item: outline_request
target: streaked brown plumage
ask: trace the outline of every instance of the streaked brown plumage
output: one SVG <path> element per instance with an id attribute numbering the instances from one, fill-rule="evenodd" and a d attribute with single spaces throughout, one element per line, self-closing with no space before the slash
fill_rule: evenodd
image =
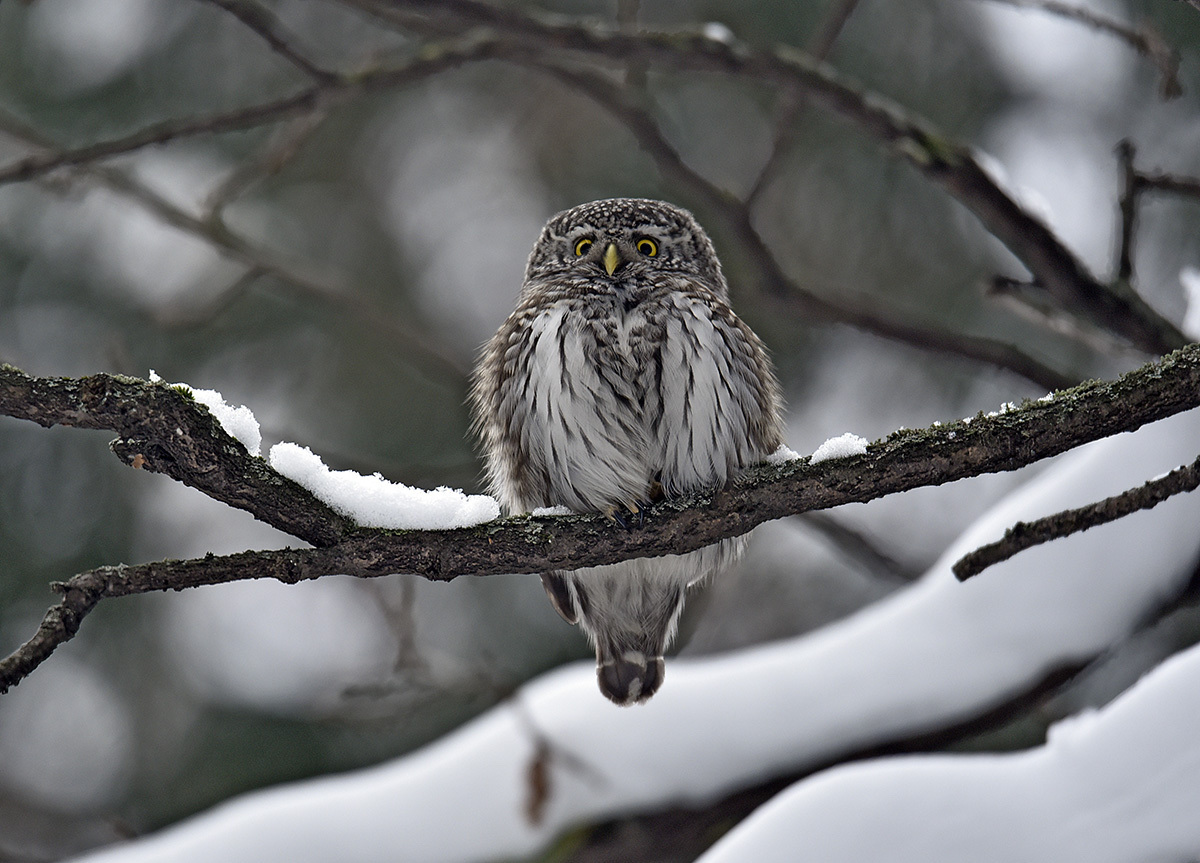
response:
<path id="1" fill-rule="evenodd" d="M 576 512 L 607 512 L 616 522 L 635 517 L 650 500 L 716 486 L 773 452 L 782 443 L 780 390 L 760 339 L 729 308 L 727 285 L 709 238 L 689 213 L 667 203 L 641 199 L 612 199 L 582 205 L 552 217 L 532 251 L 516 309 L 486 346 L 474 375 L 471 398 L 476 427 L 483 441 L 491 489 L 509 514 L 561 504 Z M 742 543 L 730 539 L 699 551 L 541 576 L 552 603 L 567 621 L 580 623 L 596 649 L 600 690 L 620 705 L 647 700 L 663 682 L 663 654 L 674 632 L 688 586 L 729 565 Z"/>

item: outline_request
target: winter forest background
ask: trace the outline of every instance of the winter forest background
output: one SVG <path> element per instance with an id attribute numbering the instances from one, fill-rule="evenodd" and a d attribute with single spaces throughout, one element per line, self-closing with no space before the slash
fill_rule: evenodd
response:
<path id="1" fill-rule="evenodd" d="M 976 433 L 980 452 L 1026 417 L 1033 431 L 1007 466 L 1028 462 L 1052 430 L 1038 414 L 1066 405 L 1056 425 L 1072 434 L 1072 400 L 1048 392 L 1137 369 L 1200 335 L 1200 36 L 1200 3 L 955 0 L 797 2 L 368 0 L 0 0 L 0 359 L 33 376 L 162 375 L 251 408 L 268 445 L 295 440 L 334 466 L 419 487 L 481 488 L 463 397 L 476 350 L 511 309 L 528 252 L 548 215 L 585 200 L 617 196 L 659 197 L 690 208 L 713 236 L 739 312 L 769 344 L 786 390 L 790 447 L 804 455 L 845 431 L 882 443 L 848 468 L 870 486 L 881 454 Z M 598 695 L 585 639 L 555 616 L 535 576 L 262 579 L 101 600 L 67 643 L 0 699 L 0 861 L 54 861 L 107 845 L 99 860 L 525 860 L 1200 859 L 1199 503 L 1190 496 L 1027 551 L 960 584 L 950 564 L 1014 525 L 1134 489 L 1200 455 L 1200 415 L 1177 415 L 1034 464 L 773 521 L 760 528 L 743 563 L 691 601 L 663 691 L 647 706 L 620 711 Z M 28 640 L 57 598 L 47 585 L 102 566 L 304 545 L 296 538 L 108 449 L 113 432 L 40 426 L 17 418 L 35 401 L 0 385 L 0 648 L 0 655 Z M 1183 359 L 1079 408 L 1113 417 L 1107 431 L 1136 428 L 1155 386 L 1194 407 L 1200 387 L 1169 376 L 1198 357 Z"/>

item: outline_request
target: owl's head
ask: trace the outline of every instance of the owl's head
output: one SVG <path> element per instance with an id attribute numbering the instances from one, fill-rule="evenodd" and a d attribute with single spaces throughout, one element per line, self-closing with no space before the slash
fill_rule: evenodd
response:
<path id="1" fill-rule="evenodd" d="M 709 289 L 721 295 L 727 294 L 727 287 L 710 239 L 692 215 L 679 207 L 657 200 L 629 198 L 597 200 L 559 213 L 549 220 L 531 254 L 526 273 L 526 282 L 567 277 L 573 282 L 596 279 L 627 283 L 653 283 L 655 275 L 665 273 L 702 279 Z"/>

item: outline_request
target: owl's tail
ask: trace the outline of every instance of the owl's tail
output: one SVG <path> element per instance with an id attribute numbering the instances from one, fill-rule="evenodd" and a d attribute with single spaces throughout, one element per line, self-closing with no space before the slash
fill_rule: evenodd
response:
<path id="1" fill-rule="evenodd" d="M 592 640 L 596 649 L 598 683 L 602 694 L 619 705 L 626 706 L 647 701 L 661 686 L 665 677 L 664 653 L 675 632 L 676 624 L 684 603 L 685 589 L 681 586 L 643 580 L 635 593 L 640 594 L 641 602 L 634 602 L 624 608 L 624 616 L 597 617 L 595 604 L 587 601 L 595 592 L 584 592 L 585 608 L 584 623 L 591 625 Z"/>
<path id="2" fill-rule="evenodd" d="M 626 706 L 646 701 L 657 691 L 662 684 L 666 672 L 663 655 L 649 656 L 638 650 L 626 650 L 618 655 L 606 650 L 597 650 L 597 672 L 599 687 L 603 694 L 618 705 Z"/>
<path id="3" fill-rule="evenodd" d="M 586 632 L 596 651 L 598 684 L 603 695 L 622 706 L 645 702 L 661 687 L 664 679 L 664 654 L 673 637 L 684 603 L 687 585 L 696 576 L 696 564 L 689 556 L 644 559 L 544 576 L 543 583 L 555 606 L 567 621 L 578 623 Z"/>

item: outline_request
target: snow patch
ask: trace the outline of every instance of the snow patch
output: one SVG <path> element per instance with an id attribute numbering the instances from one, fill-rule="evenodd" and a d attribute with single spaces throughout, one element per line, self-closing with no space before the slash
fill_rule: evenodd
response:
<path id="1" fill-rule="evenodd" d="M 868 440 L 848 432 L 837 437 L 828 439 L 815 450 L 810 459 L 810 464 L 815 464 L 823 461 L 865 454 L 867 452 Z"/>
<path id="2" fill-rule="evenodd" d="M 336 511 L 352 519 L 361 526 L 388 529 L 448 529 L 473 526 L 493 520 L 499 516 L 499 504 L 494 498 L 482 495 L 465 495 L 462 491 L 443 487 L 432 490 L 419 489 L 389 481 L 377 473 L 367 476 L 348 470 L 332 470 L 308 448 L 289 442 L 281 442 L 270 448 L 269 460 L 273 469 L 303 486 Z"/>
<path id="3" fill-rule="evenodd" d="M 725 24 L 718 22 L 709 22 L 704 25 L 702 32 L 707 39 L 725 44 L 732 44 L 735 40 L 735 35 Z"/>
<path id="4" fill-rule="evenodd" d="M 1200 647 L 1194 647 L 1162 664 L 1114 702 L 1100 710 L 1086 710 L 1051 727 L 1045 746 L 1006 755 L 929 755 L 845 765 L 801 781 L 752 814 L 700 858 L 700 863 L 727 863 L 748 860 L 770 863 L 807 859 L 838 863 L 863 860 L 916 861 L 936 860 L 1023 861 L 1042 863 L 1067 859 L 1102 861 L 1194 859 L 1200 844 L 1200 824 L 1194 816 L 1200 805 L 1200 738 L 1194 718 L 1200 706 Z"/>
<path id="5" fill-rule="evenodd" d="M 195 401 L 206 406 L 227 433 L 242 443 L 251 456 L 260 456 L 262 436 L 259 424 L 251 410 L 244 405 L 234 406 L 228 404 L 219 391 L 195 388 L 185 383 L 174 383 L 167 386 L 186 388 Z M 154 383 L 164 383 L 163 379 L 151 368 L 148 379 Z"/>
<path id="6" fill-rule="evenodd" d="M 799 454 L 785 445 L 781 444 L 777 450 L 767 456 L 766 462 L 773 465 L 777 465 L 802 458 Z"/>

